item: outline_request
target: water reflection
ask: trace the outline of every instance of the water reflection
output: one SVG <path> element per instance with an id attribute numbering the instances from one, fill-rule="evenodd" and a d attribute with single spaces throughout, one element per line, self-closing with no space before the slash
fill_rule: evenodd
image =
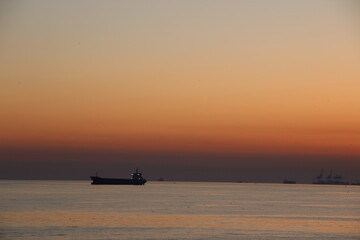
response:
<path id="1" fill-rule="evenodd" d="M 360 239 L 360 187 L 345 188 L 338 186 L 330 188 L 307 185 L 291 186 L 260 184 L 188 183 L 169 184 L 165 183 L 150 183 L 145 187 L 93 187 L 87 182 L 68 182 L 46 181 L 29 182 L 13 181 L 2 182 L 0 201 L 0 238 L 9 239 L 42 239 L 51 237 L 53 239 L 130 239 L 168 239 L 280 239 Z M 333 195 L 334 191 L 340 194 Z"/>
<path id="2" fill-rule="evenodd" d="M 179 227 L 202 228 L 242 229 L 247 230 L 272 230 L 303 231 L 323 233 L 359 233 L 360 217 L 347 216 L 341 217 L 329 217 L 315 216 L 311 217 L 303 216 L 283 216 L 279 215 L 273 216 L 255 215 L 218 215 L 172 214 L 130 215 L 126 214 L 110 213 L 62 211 L 34 211 L 30 212 L 6 212 L 1 213 L 1 222 L 3 227 L 17 226 L 18 227 L 35 227 L 58 226 L 64 226 L 69 227 L 73 226 L 86 227 L 98 226 L 115 227 Z"/>

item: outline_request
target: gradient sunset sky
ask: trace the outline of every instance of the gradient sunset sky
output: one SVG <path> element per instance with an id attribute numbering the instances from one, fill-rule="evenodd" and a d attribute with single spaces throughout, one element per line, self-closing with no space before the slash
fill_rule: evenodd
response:
<path id="1" fill-rule="evenodd" d="M 293 177 L 306 182 L 323 168 L 340 172 L 360 181 L 360 2 L 353 0 L 317 0 L 293 1 L 289 0 L 207 1 L 54 1 L 0 1 L 0 178 L 23 178 L 36 179 L 47 178 L 84 179 L 98 170 L 104 175 L 121 176 L 138 167 L 150 178 L 163 177 L 176 180 L 275 181 Z"/>

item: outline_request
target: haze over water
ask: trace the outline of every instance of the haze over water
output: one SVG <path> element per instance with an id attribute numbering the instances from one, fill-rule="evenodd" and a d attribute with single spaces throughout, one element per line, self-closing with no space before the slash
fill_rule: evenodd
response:
<path id="1" fill-rule="evenodd" d="M 146 240 L 153 239 L 250 239 L 254 240 L 267 239 L 338 239 L 347 240 L 360 238 L 360 187 L 356 186 L 285 185 L 280 184 L 222 183 L 166 182 L 150 182 L 143 186 L 94 186 L 88 181 L 0 181 L 0 238 L 9 240 L 32 239 L 36 240 L 45 239 L 123 239 Z"/>

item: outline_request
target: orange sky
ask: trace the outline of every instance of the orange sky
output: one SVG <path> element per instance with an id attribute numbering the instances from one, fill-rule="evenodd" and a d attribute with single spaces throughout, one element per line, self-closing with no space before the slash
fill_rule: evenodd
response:
<path id="1" fill-rule="evenodd" d="M 0 98 L 0 148 L 38 148 L 103 149 L 235 153 L 280 153 L 360 156 L 360 4 L 354 1 L 198 1 L 192 2 L 154 1 L 150 2 L 110 1 L 103 3 L 96 1 L 61 2 L 18 1 L 0 2 Z"/>

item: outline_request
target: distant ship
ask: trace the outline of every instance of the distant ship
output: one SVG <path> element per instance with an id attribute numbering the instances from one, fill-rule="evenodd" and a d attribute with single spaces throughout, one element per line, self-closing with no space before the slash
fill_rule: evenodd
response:
<path id="1" fill-rule="evenodd" d="M 127 179 L 109 178 L 103 178 L 96 175 L 97 176 L 90 176 L 93 185 L 143 185 L 148 181 L 142 177 L 142 173 L 138 172 L 138 169 L 136 169 L 136 171 L 132 173 L 132 175 L 131 179 Z"/>
<path id="2" fill-rule="evenodd" d="M 283 182 L 285 184 L 296 184 L 296 181 L 290 180 L 285 179 Z"/>
<path id="3" fill-rule="evenodd" d="M 330 171 L 330 173 L 326 178 L 325 180 L 323 177 L 323 170 L 322 168 L 320 175 L 316 177 L 317 180 L 312 184 L 319 184 L 336 185 L 349 185 L 349 182 L 344 181 L 342 175 L 338 175 L 332 176 L 332 171 Z"/>

